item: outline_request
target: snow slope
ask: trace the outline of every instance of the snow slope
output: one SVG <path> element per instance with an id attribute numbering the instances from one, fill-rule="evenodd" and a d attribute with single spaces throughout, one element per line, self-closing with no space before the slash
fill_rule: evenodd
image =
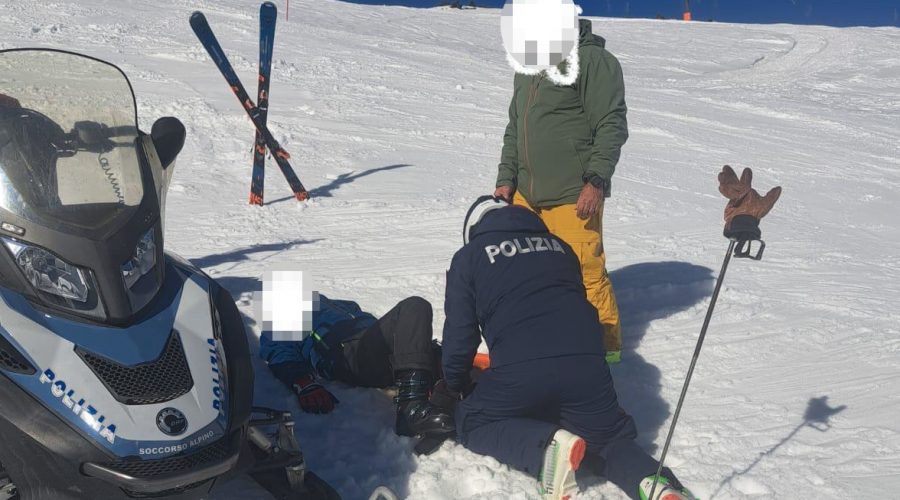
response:
<path id="1" fill-rule="evenodd" d="M 721 235 L 722 200 L 714 178 L 723 163 L 754 168 L 759 187 L 784 186 L 782 200 L 763 225 L 769 247 L 764 262 L 733 261 L 674 441 L 669 463 L 701 498 L 883 498 L 900 487 L 900 394 L 895 385 L 900 365 L 900 227 L 898 205 L 900 182 L 900 29 L 843 29 L 596 19 L 595 27 L 625 67 L 631 130 L 606 212 L 606 249 L 622 311 L 627 345 L 624 364 L 613 369 L 622 402 L 640 423 L 641 444 L 658 455 L 726 245 Z M 435 334 L 440 337 L 443 273 L 460 242 L 461 218 L 472 199 L 491 190 L 513 81 L 500 45 L 498 12 L 363 6 L 328 0 L 293 0 L 290 21 L 278 20 L 269 122 L 277 138 L 292 152 L 299 176 L 312 191 L 313 201 L 298 206 L 274 166 L 269 168 L 265 208 L 247 206 L 253 129 L 187 25 L 191 10 L 203 9 L 244 81 L 254 89 L 257 51 L 257 2 L 164 0 L 145 2 L 0 0 L 0 47 L 42 46 L 77 50 L 116 62 L 129 74 L 136 89 L 143 129 L 162 114 L 180 117 L 190 133 L 169 197 L 167 244 L 217 276 L 235 294 L 254 329 L 250 292 L 265 268 L 295 266 L 314 272 L 322 293 L 355 300 L 379 314 L 407 295 L 421 295 L 435 304 Z M 411 456 L 411 441 L 392 435 L 392 403 L 383 392 L 331 385 L 342 402 L 332 416 L 306 416 L 258 362 L 257 399 L 297 411 L 298 433 L 310 464 L 348 499 L 365 498 L 377 484 L 387 484 L 410 499 L 533 498 L 531 479 L 449 443 L 427 459 Z M 588 476 L 578 498 L 625 498 L 616 488 Z M 242 483 L 220 498 L 265 498 L 254 485 Z"/>

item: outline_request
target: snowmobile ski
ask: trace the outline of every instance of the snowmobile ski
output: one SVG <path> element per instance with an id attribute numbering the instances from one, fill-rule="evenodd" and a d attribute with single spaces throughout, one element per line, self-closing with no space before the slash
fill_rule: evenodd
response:
<path id="1" fill-rule="evenodd" d="M 296 199 L 302 201 L 309 198 L 309 194 L 297 176 L 289 162 L 290 155 L 276 140 L 262 120 L 260 114 L 260 110 L 252 101 L 220 45 L 207 20 L 202 12 L 196 11 L 191 15 L 190 22 L 191 27 L 236 96 L 241 103 L 257 130 L 263 137 L 267 146 L 290 186 Z"/>
<path id="2" fill-rule="evenodd" d="M 257 106 L 260 112 L 260 121 L 265 125 L 267 120 L 273 47 L 277 16 L 277 8 L 272 2 L 263 2 L 260 7 L 260 44 Z M 253 154 L 253 166 L 251 183 L 250 204 L 263 205 L 264 201 L 265 162 L 267 149 L 265 137 L 256 129 Z"/>
<path id="3" fill-rule="evenodd" d="M 294 433 L 295 422 L 291 413 L 263 407 L 253 407 L 253 413 L 257 416 L 251 421 L 247 439 L 254 445 L 254 454 L 257 460 L 256 465 L 248 472 L 252 479 L 264 488 L 277 500 L 340 500 L 340 495 L 326 482 L 313 473 L 307 470 L 305 461 Z"/>

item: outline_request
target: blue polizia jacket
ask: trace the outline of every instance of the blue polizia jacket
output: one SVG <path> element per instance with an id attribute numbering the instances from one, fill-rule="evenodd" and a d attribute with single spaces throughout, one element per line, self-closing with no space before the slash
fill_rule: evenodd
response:
<path id="1" fill-rule="evenodd" d="M 473 227 L 470 242 L 455 254 L 447 275 L 442 359 L 445 381 L 452 390 L 463 390 L 469 385 L 469 374 L 482 334 L 489 348 L 492 368 L 530 360 L 579 354 L 604 355 L 603 332 L 597 310 L 586 298 L 579 261 L 570 247 L 551 233 L 538 216 L 526 208 L 511 206 L 488 212 L 480 223 Z"/>
<path id="2" fill-rule="evenodd" d="M 260 357 L 266 361 L 273 372 L 282 382 L 290 385 L 303 376 L 313 374 L 328 379 L 333 377 L 335 364 L 339 359 L 340 344 L 378 321 L 373 315 L 363 311 L 355 301 L 333 300 L 319 294 L 319 310 L 313 312 L 313 335 L 300 342 L 280 341 L 272 341 L 270 332 L 264 332 L 260 339 Z"/>

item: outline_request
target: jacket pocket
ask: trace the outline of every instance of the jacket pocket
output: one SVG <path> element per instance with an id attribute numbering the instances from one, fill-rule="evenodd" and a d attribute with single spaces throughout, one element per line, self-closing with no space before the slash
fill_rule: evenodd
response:
<path id="1" fill-rule="evenodd" d="M 573 154 L 581 168 L 582 173 L 586 173 L 589 165 L 591 150 L 592 152 L 592 146 L 590 143 L 586 143 L 582 141 L 577 141 L 570 138 L 568 141 Z"/>

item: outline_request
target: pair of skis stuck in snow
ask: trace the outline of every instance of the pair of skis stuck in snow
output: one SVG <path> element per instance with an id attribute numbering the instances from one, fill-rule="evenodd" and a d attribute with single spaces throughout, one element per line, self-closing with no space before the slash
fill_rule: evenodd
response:
<path id="1" fill-rule="evenodd" d="M 190 24 L 197 37 L 207 51 L 255 126 L 256 132 L 253 150 L 253 167 L 249 203 L 256 205 L 263 205 L 264 197 L 264 169 L 266 150 L 269 150 L 289 185 L 295 198 L 300 201 L 308 199 L 310 195 L 297 176 L 289 161 L 290 155 L 277 141 L 267 127 L 267 119 L 273 46 L 277 14 L 277 8 L 272 2 L 263 2 L 260 7 L 260 52 L 257 103 L 253 102 L 229 61 L 203 13 L 199 11 L 194 12 L 190 19 Z"/>

